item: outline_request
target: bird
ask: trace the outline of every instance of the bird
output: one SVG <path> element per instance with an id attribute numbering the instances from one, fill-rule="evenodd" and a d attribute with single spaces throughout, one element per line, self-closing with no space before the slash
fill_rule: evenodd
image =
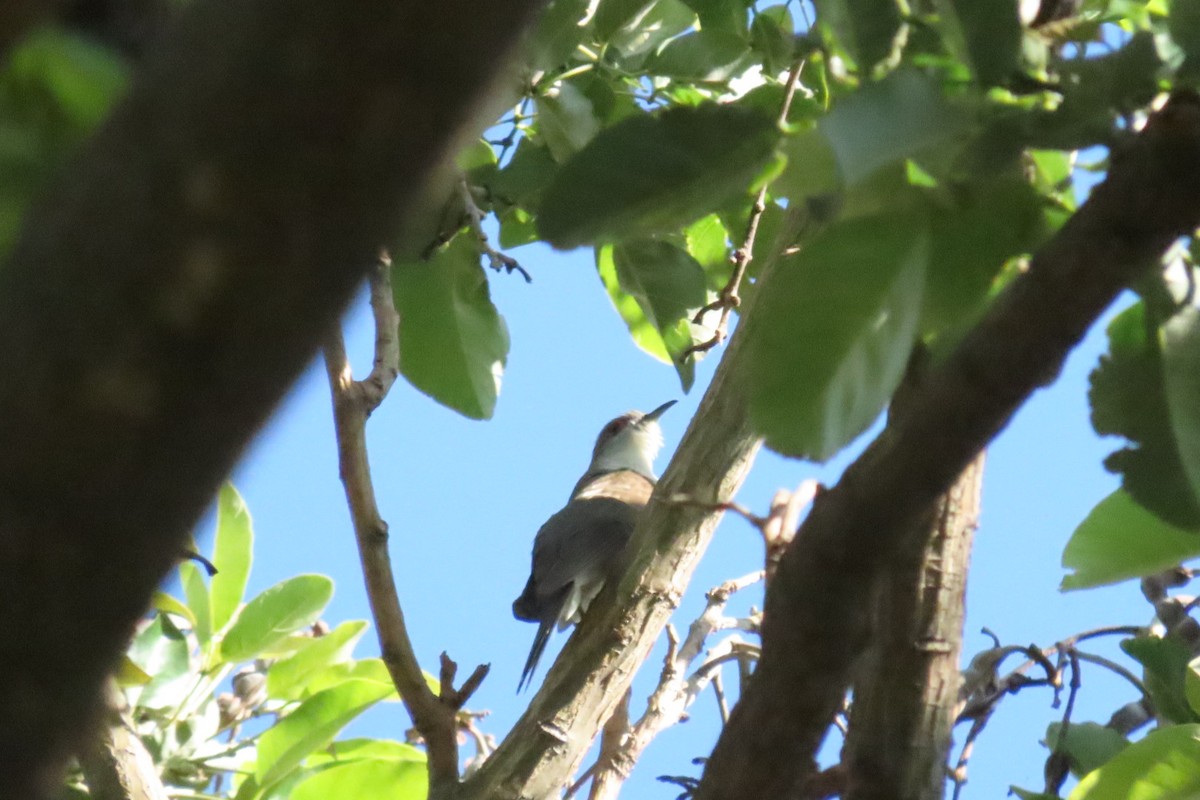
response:
<path id="1" fill-rule="evenodd" d="M 610 420 L 598 434 L 589 466 L 572 491 L 567 504 L 540 526 L 533 543 L 531 574 L 520 596 L 513 603 L 514 618 L 539 624 L 517 689 L 518 693 L 529 683 L 555 625 L 559 630 L 578 622 L 607 579 L 615 578 L 620 565 L 620 557 L 652 493 L 657 479 L 652 466 L 664 443 L 659 419 L 676 401 L 672 400 L 647 413 L 632 411 Z"/>

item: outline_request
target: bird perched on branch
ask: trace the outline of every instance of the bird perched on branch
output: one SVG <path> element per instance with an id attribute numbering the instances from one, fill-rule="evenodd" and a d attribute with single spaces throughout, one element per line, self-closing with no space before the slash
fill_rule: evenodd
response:
<path id="1" fill-rule="evenodd" d="M 518 686 L 518 693 L 531 679 L 554 625 L 560 630 L 580 620 L 589 603 L 599 593 L 606 580 L 617 577 L 621 555 L 657 482 L 652 465 L 664 442 L 658 418 L 676 402 L 671 400 L 647 414 L 633 411 L 616 418 L 605 425 L 598 436 L 588 468 L 575 486 L 567 505 L 549 518 L 537 532 L 533 547 L 531 575 L 521 595 L 513 603 L 513 615 L 521 621 L 538 622 L 538 629 Z"/>

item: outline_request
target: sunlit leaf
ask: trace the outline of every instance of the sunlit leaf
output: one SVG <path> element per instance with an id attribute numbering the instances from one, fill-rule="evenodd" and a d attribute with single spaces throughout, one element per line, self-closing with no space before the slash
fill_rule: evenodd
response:
<path id="1" fill-rule="evenodd" d="M 1200 795 L 1200 725 L 1188 724 L 1165 727 L 1151 732 L 1141 740 L 1132 744 L 1105 765 L 1083 777 L 1067 800 L 1189 800 Z"/>
<path id="2" fill-rule="evenodd" d="M 298 699 L 307 687 L 312 676 L 329 666 L 349 659 L 355 645 L 369 625 L 366 621 L 358 620 L 341 623 L 326 635 L 315 638 L 288 657 L 275 662 L 270 666 L 267 677 L 267 689 L 270 696 L 283 699 Z"/>
<path id="3" fill-rule="evenodd" d="M 1099 503 L 1073 533 L 1064 550 L 1062 559 L 1063 567 L 1074 571 L 1063 578 L 1062 585 L 1064 590 L 1085 588 L 1117 582 L 1158 572 L 1200 555 L 1200 535 L 1168 524 L 1141 506 L 1125 491 L 1117 490 Z"/>
<path id="4" fill-rule="evenodd" d="M 393 288 L 400 321 L 400 371 L 413 386 L 455 411 L 478 420 L 492 417 L 509 348 L 508 328 L 492 302 L 476 243 L 469 234 L 461 234 L 426 262 L 397 263 L 393 267 Z"/>
<path id="5" fill-rule="evenodd" d="M 248 602 L 222 640 L 221 651 L 223 658 L 230 662 L 244 661 L 270 648 L 293 632 L 312 625 L 320 616 L 333 594 L 333 581 L 322 575 L 309 574 L 293 577 L 275 584 Z"/>
<path id="6" fill-rule="evenodd" d="M 219 631 L 232 619 L 242 601 L 252 562 L 253 535 L 252 522 L 244 501 L 233 485 L 226 482 L 222 487 L 218 498 L 216 531 L 214 543 L 213 562 L 218 572 L 211 578 L 212 627 Z"/>
<path id="7" fill-rule="evenodd" d="M 423 764 L 416 762 L 385 759 L 362 759 L 334 766 L 322 771 L 298 784 L 290 795 L 290 800 L 327 800 L 332 797 L 341 800 L 372 800 L 385 797 L 391 800 L 424 800 L 428 794 L 427 770 Z"/>
<path id="8" fill-rule="evenodd" d="M 1122 641 L 1121 646 L 1124 651 L 1144 666 L 1143 681 L 1150 695 L 1156 713 L 1167 720 L 1177 723 L 1192 723 L 1200 720 L 1187 701 L 1185 683 L 1192 654 L 1188 646 L 1178 639 L 1143 636 Z"/>
<path id="9" fill-rule="evenodd" d="M 747 191 L 755 178 L 771 163 L 778 132 L 768 116 L 734 106 L 709 105 L 693 108 L 674 108 L 655 116 L 631 117 L 602 132 L 559 170 L 542 203 L 539 225 L 541 236 L 556 247 L 567 248 L 590 242 L 636 237 L 648 233 L 673 230 L 719 208 L 734 193 Z"/>

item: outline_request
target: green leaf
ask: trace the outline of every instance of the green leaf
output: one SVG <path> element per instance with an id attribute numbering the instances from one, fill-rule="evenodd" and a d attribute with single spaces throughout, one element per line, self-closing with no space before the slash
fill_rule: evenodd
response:
<path id="1" fill-rule="evenodd" d="M 783 260 L 759 290 L 759 320 L 747 345 L 747 377 L 751 418 L 770 446 L 781 453 L 823 462 L 865 430 L 884 408 L 904 373 L 920 319 L 924 288 L 928 238 L 923 218 L 910 214 L 887 214 L 844 221 L 827 228 L 796 255 Z"/>
<path id="2" fill-rule="evenodd" d="M 326 635 L 315 638 L 288 657 L 274 662 L 269 669 L 267 677 L 267 690 L 270 697 L 288 700 L 298 699 L 303 693 L 310 678 L 328 666 L 348 660 L 356 644 L 368 627 L 367 621 L 357 620 L 342 623 Z"/>
<path id="3" fill-rule="evenodd" d="M 392 740 L 380 739 L 357 738 L 336 741 L 323 751 L 313 753 L 306 759 L 306 764 L 311 766 L 329 762 L 345 762 L 370 758 L 425 764 L 427 760 L 425 752 L 409 744 Z"/>
<path id="4" fill-rule="evenodd" d="M 476 242 L 470 235 L 460 234 L 427 262 L 397 263 L 392 270 L 396 306 L 400 317 L 400 371 L 412 385 L 453 410 L 473 419 L 488 419 L 493 414 L 509 346 L 508 327 L 492 303 Z"/>
<path id="5" fill-rule="evenodd" d="M 1074 722 L 1069 725 L 1063 748 L 1069 757 L 1071 773 L 1078 777 L 1090 772 L 1106 763 L 1127 747 L 1129 743 L 1119 732 L 1104 725 L 1092 722 Z M 1050 724 L 1046 737 L 1046 746 L 1053 751 L 1058 749 L 1059 737 L 1062 725 L 1059 721 Z"/>
<path id="6" fill-rule="evenodd" d="M 416 762 L 381 759 L 364 759 L 334 766 L 308 778 L 297 785 L 290 796 L 290 800 L 327 800 L 332 797 L 341 800 L 373 800 L 386 797 L 390 800 L 424 800 L 428 794 L 428 780 L 425 765 Z"/>
<path id="7" fill-rule="evenodd" d="M 718 214 L 711 214 L 698 220 L 683 231 L 688 253 L 698 262 L 704 271 L 710 289 L 719 290 L 726 284 L 731 273 L 731 265 L 728 241 L 728 233 Z"/>
<path id="8" fill-rule="evenodd" d="M 212 621 L 212 608 L 209 590 L 201 571 L 193 562 L 185 561 L 179 565 L 180 577 L 189 608 L 195 621 L 194 630 L 202 648 L 207 645 L 211 638 L 213 630 Z"/>
<path id="9" fill-rule="evenodd" d="M 260 786 L 267 787 L 281 779 L 301 763 L 308 754 L 327 745 L 340 730 L 354 718 L 386 696 L 390 688 L 371 681 L 348 681 L 313 695 L 275 725 L 265 731 L 259 739 L 254 775 Z"/>
<path id="10" fill-rule="evenodd" d="M 1160 340 L 1165 397 L 1176 451 L 1191 489 L 1191 496 L 1194 502 L 1200 501 L 1200 309 L 1195 305 L 1184 305 L 1161 326 Z"/>
<path id="11" fill-rule="evenodd" d="M 590 0 L 553 0 L 540 15 L 531 40 L 530 66 L 535 70 L 554 70 L 568 61 L 584 38 L 587 28 L 579 24 L 587 12 Z"/>
<path id="12" fill-rule="evenodd" d="M 211 580 L 212 627 L 219 631 L 232 619 L 242 601 L 252 562 L 253 535 L 252 522 L 244 501 L 233 485 L 226 482 L 219 493 L 213 562 L 218 571 Z"/>
<path id="13" fill-rule="evenodd" d="M 769 6 L 758 11 L 750 26 L 751 46 L 761 55 L 763 72 L 770 75 L 777 75 L 789 67 L 793 59 L 795 44 L 795 33 L 793 20 L 787 6 L 782 4 Z"/>
<path id="14" fill-rule="evenodd" d="M 830 142 L 846 182 L 852 184 L 862 181 L 880 169 L 921 153 L 944 147 L 968 132 L 968 121 L 960 111 L 946 102 L 937 83 L 920 72 L 904 70 L 892 74 L 883 80 L 866 86 L 841 100 L 819 124 L 819 129 Z"/>
<path id="15" fill-rule="evenodd" d="M 142 708 L 163 709 L 173 709 L 182 701 L 194 682 L 195 677 L 191 669 L 190 648 L 186 637 L 171 621 L 169 617 L 159 614 L 135 636 L 128 651 L 128 658 L 145 673 L 151 676 L 151 681 L 140 690 L 130 690 L 135 705 Z"/>
<path id="16" fill-rule="evenodd" d="M 827 137 L 813 127 L 784 137 L 781 148 L 787 160 L 783 171 L 772 184 L 771 190 L 776 196 L 785 197 L 792 201 L 804 201 L 811 197 L 830 193 L 840 188 L 841 178 L 836 154 Z"/>
<path id="17" fill-rule="evenodd" d="M 1169 525 L 1142 507 L 1125 490 L 1117 490 L 1099 503 L 1073 533 L 1064 550 L 1062 559 L 1063 567 L 1074 571 L 1063 578 L 1061 589 L 1066 590 L 1086 588 L 1113 583 L 1158 572 L 1200 555 L 1200 535 Z"/>
<path id="18" fill-rule="evenodd" d="M 932 235 L 924 327 L 927 332 L 946 330 L 974 318 L 984 306 L 995 279 L 1010 258 L 1032 252 L 1046 235 L 1043 201 L 1037 191 L 1020 177 L 1007 177 L 957 187 L 952 206 L 931 213 Z"/>
<path id="19" fill-rule="evenodd" d="M 562 162 L 583 148 L 600 130 L 600 122 L 596 119 L 591 101 L 570 82 L 560 82 L 554 95 L 537 97 L 537 132 L 556 161 Z"/>
<path id="20" fill-rule="evenodd" d="M 1067 800 L 1191 800 L 1200 794 L 1200 725 L 1189 724 L 1166 727 L 1153 731 L 1141 740 L 1132 744 L 1106 764 L 1082 778 Z"/>
<path id="21" fill-rule="evenodd" d="M 863 74 L 868 73 L 879 61 L 894 58 L 906 35 L 906 29 L 897 0 L 814 0 L 817 18 L 830 27 L 851 54 Z"/>
<path id="22" fill-rule="evenodd" d="M 637 21 L 649 8 L 653 4 L 652 0 L 601 0 L 596 10 L 593 23 L 595 27 L 597 37 L 601 42 L 605 42 L 619 30 Z"/>
<path id="23" fill-rule="evenodd" d="M 1121 641 L 1122 649 L 1144 666 L 1144 682 L 1159 716 L 1176 723 L 1190 723 L 1200 721 L 1199 717 L 1190 709 L 1185 690 L 1185 683 L 1192 651 L 1182 641 L 1172 638 L 1139 637 Z"/>
<path id="24" fill-rule="evenodd" d="M 383 661 L 377 657 L 332 664 L 310 676 L 304 688 L 310 695 L 349 681 L 365 680 L 380 684 L 390 689 L 391 696 L 385 696 L 385 700 L 399 699 L 389 672 Z"/>
<path id="25" fill-rule="evenodd" d="M 596 26 L 598 37 L 603 42 L 607 37 L 609 46 L 607 55 L 616 55 L 615 66 L 628 71 L 640 70 L 646 57 L 654 52 L 665 42 L 691 28 L 696 22 L 695 13 L 679 0 L 656 0 L 648 5 L 638 0 L 604 0 L 597 12 Z M 603 35 L 603 27 L 600 15 L 610 3 L 628 8 L 637 5 L 637 10 L 627 17 L 610 36 Z"/>
<path id="26" fill-rule="evenodd" d="M 1138 302 L 1115 317 L 1108 327 L 1109 349 L 1090 376 L 1089 399 L 1093 427 L 1099 435 L 1122 435 L 1134 445 L 1113 453 L 1104 462 L 1107 469 L 1123 475 L 1122 487 L 1140 504 L 1174 528 L 1200 529 L 1200 507 L 1182 460 L 1173 423 L 1174 417 L 1167 394 L 1160 340 L 1144 303 Z M 1187 397 L 1191 392 L 1189 376 L 1177 376 L 1175 405 L 1185 404 L 1179 411 L 1186 439 L 1196 410 L 1186 408 Z M 1189 360 L 1185 346 L 1179 357 L 1181 365 Z"/>
<path id="27" fill-rule="evenodd" d="M 669 42 L 646 66 L 649 71 L 678 81 L 695 82 L 718 82 L 725 81 L 745 70 L 748 65 L 749 45 L 742 37 L 728 31 L 704 29 L 677 38 Z"/>
<path id="28" fill-rule="evenodd" d="M 118 685 L 123 688 L 133 686 L 143 686 L 149 684 L 152 680 L 152 676 L 139 667 L 128 655 L 123 655 L 114 676 Z"/>
<path id="29" fill-rule="evenodd" d="M 706 295 L 706 279 L 702 266 L 685 251 L 669 243 L 657 240 L 643 239 L 597 248 L 597 266 L 603 283 L 615 307 L 626 323 L 636 343 L 653 356 L 676 366 L 685 391 L 689 390 L 694 379 L 693 359 L 681 360 L 682 352 L 694 342 L 689 321 L 692 313 L 705 303 Z"/>
<path id="30" fill-rule="evenodd" d="M 498 169 L 496 153 L 491 144 L 484 139 L 477 139 L 458 153 L 455 160 L 456 168 L 468 178 L 471 183 L 476 185 L 488 183 L 493 179 Z"/>
<path id="31" fill-rule="evenodd" d="M 1187 703 L 1193 714 L 1200 718 L 1200 659 L 1194 659 L 1189 662 L 1184 682 L 1184 692 Z"/>
<path id="32" fill-rule="evenodd" d="M 719 208 L 732 194 L 747 191 L 758 174 L 771 163 L 779 132 L 767 116 L 734 106 L 707 105 L 693 108 L 672 108 L 659 115 L 631 117 L 602 132 L 560 169 L 544 198 L 538 227 L 543 239 L 560 248 L 673 230 Z"/>
<path id="33" fill-rule="evenodd" d="M 1018 69 L 1023 32 L 1018 13 L 1018 3 L 1014 0 L 950 0 L 950 5 L 960 27 L 970 61 L 977 80 L 983 85 L 989 86 L 1001 83 L 1015 75 Z"/>
<path id="34" fill-rule="evenodd" d="M 523 137 L 518 144 L 510 161 L 491 182 L 490 187 L 493 194 L 507 202 L 533 208 L 537 206 L 541 192 L 550 184 L 558 167 L 548 148 Z"/>
<path id="35" fill-rule="evenodd" d="M 244 607 L 222 641 L 221 650 L 224 660 L 234 663 L 247 660 L 272 647 L 293 632 L 312 625 L 319 617 L 333 595 L 333 583 L 327 576 L 311 574 L 296 576 L 277 583 L 254 598 Z"/>
<path id="36" fill-rule="evenodd" d="M 161 591 L 156 591 L 153 597 L 152 606 L 155 610 L 167 613 L 174 614 L 186 620 L 194 630 L 196 623 L 195 614 L 182 602 L 173 596 Z"/>

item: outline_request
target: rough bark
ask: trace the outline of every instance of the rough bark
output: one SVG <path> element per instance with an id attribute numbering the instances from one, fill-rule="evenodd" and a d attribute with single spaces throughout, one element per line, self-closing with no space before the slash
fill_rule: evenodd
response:
<path id="1" fill-rule="evenodd" d="M 483 4 L 464 0 L 249 0 L 237 3 L 189 3 L 166 41 L 149 54 L 128 98 L 27 217 L 22 236 L 0 274 L 0 683 L 0 797 L 41 799 L 57 784 L 64 762 L 96 720 L 98 689 L 194 524 L 244 447 L 312 355 L 384 244 L 418 208 L 437 169 L 475 119 L 498 67 L 539 2 L 527 0 Z"/>
<path id="2" fill-rule="evenodd" d="M 94 739 L 86 744 L 79 753 L 79 762 L 92 800 L 168 800 L 168 795 L 160 778 L 153 760 L 134 728 L 123 692 L 110 680 L 105 690 L 106 707 L 103 720 Z"/>
<path id="3" fill-rule="evenodd" d="M 959 667 L 968 561 L 978 519 L 984 460 L 982 453 L 938 502 L 929 525 L 923 527 L 924 535 L 910 537 L 881 578 L 873 613 L 873 642 L 855 672 L 849 730 L 843 753 L 848 775 L 847 800 L 939 800 L 944 794 L 947 761 L 958 702 Z"/>
<path id="4" fill-rule="evenodd" d="M 734 711 L 708 763 L 696 797 L 700 800 L 797 796 L 815 771 L 815 754 L 849 684 L 851 667 L 865 646 L 870 628 L 870 600 L 883 567 L 898 553 L 904 537 L 1037 388 L 1053 380 L 1067 354 L 1120 291 L 1153 268 L 1176 237 L 1190 233 L 1200 220 L 1200 95 L 1178 92 L 1126 149 L 1115 154 L 1109 175 L 1085 204 L 1035 256 L 1027 273 L 1017 278 L 916 393 L 910 408 L 895 418 L 833 488 L 819 497 L 785 556 L 765 598 L 762 659 L 749 689 Z"/>

